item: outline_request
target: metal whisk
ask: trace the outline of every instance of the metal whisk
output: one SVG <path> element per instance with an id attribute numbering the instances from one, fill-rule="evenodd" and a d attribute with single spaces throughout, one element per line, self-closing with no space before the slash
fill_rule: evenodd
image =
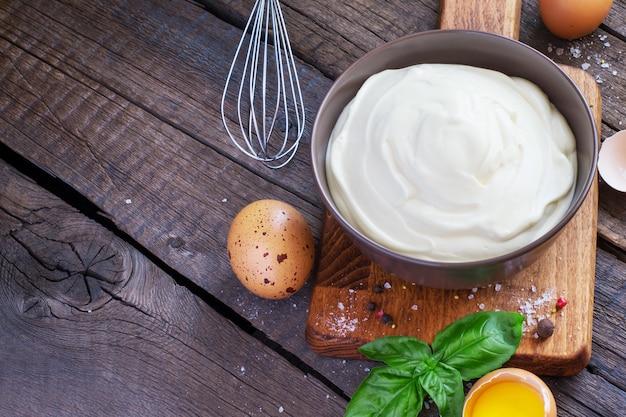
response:
<path id="1" fill-rule="evenodd" d="M 270 168 L 279 168 L 284 166 L 294 157 L 304 130 L 305 122 L 305 111 L 294 59 L 282 11 L 278 0 L 257 0 L 249 18 L 238 46 L 227 77 L 221 104 L 222 119 L 227 132 L 234 144 L 245 154 L 263 163 Z M 236 95 L 236 106 L 226 106 L 230 92 Z"/>

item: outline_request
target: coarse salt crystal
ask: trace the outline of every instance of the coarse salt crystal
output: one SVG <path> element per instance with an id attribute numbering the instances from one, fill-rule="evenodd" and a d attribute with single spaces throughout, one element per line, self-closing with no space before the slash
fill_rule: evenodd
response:
<path id="1" fill-rule="evenodd" d="M 391 289 L 392 287 L 390 283 L 389 282 L 385 282 L 384 287 L 386 289 Z"/>
<path id="2" fill-rule="evenodd" d="M 495 291 L 498 291 L 496 292 L 500 291 L 502 286 L 500 285 L 502 284 L 497 283 L 495 286 Z"/>
<path id="3" fill-rule="evenodd" d="M 418 309 L 418 306 L 415 304 L 410 308 L 415 311 L 419 310 Z"/>
<path id="4" fill-rule="evenodd" d="M 335 317 L 333 313 L 332 317 L 329 317 L 326 322 L 327 326 L 331 331 L 336 333 L 342 336 L 345 336 L 349 333 L 354 332 L 358 324 L 359 320 L 358 318 L 354 318 L 350 319 L 343 316 Z"/>
<path id="5" fill-rule="evenodd" d="M 585 70 L 589 69 L 590 68 L 590 64 L 588 63 L 583 63 L 581 66 L 582 69 Z"/>
<path id="6" fill-rule="evenodd" d="M 344 304 L 342 302 L 338 302 L 338 307 L 340 310 L 344 310 L 345 308 Z"/>

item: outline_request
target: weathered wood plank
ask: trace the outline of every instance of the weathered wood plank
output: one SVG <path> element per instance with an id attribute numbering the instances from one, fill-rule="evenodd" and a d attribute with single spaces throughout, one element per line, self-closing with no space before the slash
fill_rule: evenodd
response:
<path id="1" fill-rule="evenodd" d="M 230 221 L 239 209 L 252 200 L 270 197 L 284 200 L 301 209 L 318 237 L 322 212 L 320 207 L 298 197 L 224 156 L 222 151 L 201 144 L 177 124 L 164 122 L 168 117 L 157 113 L 163 109 L 158 96 L 150 97 L 150 91 L 157 89 L 147 70 L 135 68 L 142 62 L 149 67 L 156 58 L 150 55 L 140 59 L 124 48 L 136 37 L 151 38 L 150 32 L 133 32 L 103 48 L 110 35 L 102 34 L 101 43 L 93 42 L 90 37 L 76 39 L 76 32 L 68 28 L 83 21 L 94 24 L 99 15 L 93 3 L 79 2 L 78 10 L 90 4 L 93 16 L 82 16 L 72 8 L 43 1 L 36 11 L 27 10 L 11 16 L 11 24 L 2 26 L 17 44 L 22 40 L 31 45 L 26 51 L 0 38 L 2 86 L 0 98 L 1 141 L 65 182 L 90 200 L 124 232 L 179 272 L 219 298 L 282 345 L 312 362 L 317 356 L 309 351 L 303 336 L 310 286 L 283 303 L 260 300 L 243 289 L 232 275 L 225 250 L 225 241 Z M 309 173 L 295 165 L 279 173 L 285 184 L 298 184 L 307 199 L 316 198 Z M 148 77 L 142 81 L 129 81 L 107 56 L 124 62 L 124 70 Z M 335 362 L 319 360 L 320 371 L 332 374 L 339 371 Z M 356 382 L 363 377 L 363 367 L 343 366 Z M 82 44 L 93 53 L 85 56 L 72 52 L 75 44 Z M 152 16 L 177 16 L 175 10 L 152 10 Z M 208 107 L 214 124 L 220 124 L 216 105 Z M 220 44 L 229 43 L 226 38 L 206 43 L 220 52 Z M 208 15 L 209 23 L 227 32 L 229 28 Z M 89 74 L 99 80 L 84 76 L 90 67 L 107 75 Z M 136 98 L 142 105 L 128 101 L 131 90 L 138 90 Z M 181 65 L 173 62 L 159 71 L 172 71 Z M 115 48 L 131 54 L 131 58 L 114 55 Z M 44 41 L 37 41 L 36 30 L 45 30 Z M 111 22 L 99 24 L 113 27 L 117 14 L 112 13 Z M 311 92 L 326 91 L 310 82 Z M 289 177 L 292 168 L 303 178 Z M 73 16 L 61 26 L 66 12 Z M 137 86 L 143 82 L 150 86 L 144 91 Z M 211 140 L 216 144 L 225 139 L 220 136 Z M 134 20 L 127 27 L 142 26 Z M 171 78 L 164 77 L 164 89 Z M 30 28 L 34 31 L 33 36 L 24 32 Z M 54 30 L 40 29 L 51 25 Z M 93 55 L 96 63 L 89 63 Z"/>
<path id="2" fill-rule="evenodd" d="M 626 37 L 626 3 L 622 1 L 618 0 L 614 0 L 612 7 L 607 17 L 604 22 L 605 25 L 609 27 L 618 34 L 621 35 L 622 39 Z"/>
<path id="3" fill-rule="evenodd" d="M 601 236 L 605 239 L 623 250 L 626 246 L 626 228 L 624 224 L 626 221 L 626 194 L 614 190 L 604 183 L 601 183 L 600 192 L 600 205 L 598 231 Z"/>
<path id="4" fill-rule="evenodd" d="M 165 123 L 144 109 L 104 86 L 84 77 L 67 66 L 62 70 L 47 64 L 48 57 L 38 59 L 4 41 L 0 41 L 3 50 L 3 93 L 2 98 L 3 142 L 49 170 L 90 199 L 122 229 L 167 262 L 179 258 L 172 265 L 211 290 L 212 280 L 201 281 L 207 270 L 227 275 L 228 269 L 224 243 L 229 223 L 236 211 L 248 201 L 266 196 L 287 200 L 300 208 L 315 229 L 315 219 L 321 212 L 317 207 L 233 163 L 216 150 L 201 144 L 170 123 Z M 173 248 L 170 244 L 176 237 L 185 243 Z M 305 195 L 314 195 L 309 189 Z"/>
<path id="5" fill-rule="evenodd" d="M 304 0 L 283 0 L 281 3 L 291 41 L 296 54 L 306 62 L 314 66 L 331 79 L 338 77 L 348 66 L 367 52 L 385 42 L 413 33 L 436 28 L 439 17 L 439 0 L 420 0 L 409 2 L 395 2 L 391 0 L 384 0 L 373 3 L 368 0 L 315 2 Z M 242 28 L 252 9 L 254 0 L 235 2 L 228 0 L 199 0 L 207 9 L 219 16 L 224 16 L 230 21 Z"/>
<path id="6" fill-rule="evenodd" d="M 623 255 L 621 260 L 603 251 L 598 251 L 598 274 L 609 279 L 604 279 L 597 285 L 595 293 L 594 330 L 593 338 L 594 344 L 590 369 L 610 382 L 623 391 L 626 391 L 626 351 L 624 347 L 626 343 L 626 266 Z"/>
<path id="7" fill-rule="evenodd" d="M 223 140 L 215 98 L 221 94 L 220 82 L 227 68 L 212 64 L 234 46 L 240 32 L 185 2 L 133 2 L 134 13 L 127 3 L 105 3 L 103 11 L 96 10 L 93 2 L 64 3 L 40 2 L 24 16 L 14 14 L 14 9 L 24 3 L 3 1 L 0 5 L 0 37 L 7 41 L 0 44 L 0 94 L 1 140 L 78 190 L 110 215 L 132 238 L 162 258 L 178 259 L 177 269 L 201 283 L 252 323 L 350 393 L 363 378 L 366 364 L 320 359 L 307 350 L 302 334 L 309 288 L 286 302 L 267 302 L 253 298 L 234 285 L 219 243 L 228 224 L 226 217 L 235 213 L 240 203 L 268 193 L 297 204 L 318 231 L 321 211 L 315 199 L 306 165 L 306 142 L 301 164 L 275 175 L 257 172 L 269 181 L 255 179 L 235 195 L 233 184 L 246 183 L 257 174 L 231 165 L 237 156 L 219 144 L 208 150 L 190 144 L 206 137 L 217 142 Z M 309 25 L 287 18 L 303 38 L 319 39 L 334 31 L 335 47 L 314 48 L 294 46 L 313 51 L 315 60 L 306 59 L 321 71 L 312 73 L 312 66 L 301 69 L 309 79 L 307 92 L 312 107 L 320 100 L 331 82 L 319 74 L 338 74 L 353 58 L 337 63 L 344 54 L 326 56 L 322 48 L 336 47 L 355 59 L 387 35 L 377 33 L 367 34 L 367 40 L 356 46 L 349 40 L 368 31 L 366 18 L 360 28 L 348 27 L 352 34 L 333 20 L 344 15 L 334 10 L 352 6 L 351 2 L 303 2 L 307 13 L 328 14 L 329 19 L 311 18 Z M 433 9 L 405 2 L 359 7 L 358 14 L 396 16 L 388 21 L 406 29 L 412 24 L 436 27 L 437 1 Z M 48 152 L 41 147 L 69 134 L 79 135 L 83 151 L 95 141 L 99 154 L 84 161 L 67 158 L 76 153 L 61 147 L 60 152 Z M 554 39 L 546 33 L 535 36 L 536 14 L 526 15 L 523 8 L 521 40 L 534 38 L 546 53 Z M 113 168 L 111 156 L 99 162 L 103 154 L 112 153 L 131 162 L 136 149 L 150 149 L 148 157 Z M 621 279 L 615 269 L 597 273 L 597 287 Z M 154 187 L 169 184 L 164 190 L 138 196 L 127 192 L 149 183 Z M 604 112 L 618 123 L 624 107 L 618 100 Z M 175 237 L 182 237 L 186 245 L 177 249 L 167 245 L 172 229 Z M 44 101 L 36 105 L 29 83 L 36 85 Z M 565 389 L 558 391 L 566 405 L 577 401 Z M 175 183 L 200 185 L 198 189 L 171 190 Z M 16 73 L 15 67 L 23 64 L 30 71 L 28 79 Z M 146 218 L 157 213 L 167 221 L 152 225 Z M 301 199 L 279 188 L 297 185 Z M 5 87 L 20 81 L 14 97 L 5 92 Z M 597 398 L 609 387 L 594 382 Z M 622 79 L 609 78 L 601 87 L 608 88 Z M 75 107 L 65 115 L 57 111 L 69 103 Z M 396 7 L 413 8 L 403 15 L 392 12 Z M 92 93 L 84 105 L 78 97 L 87 91 Z M 175 151 L 176 162 L 166 160 L 173 155 L 158 148 Z M 117 113 L 125 113 L 107 125 L 106 120 Z M 593 350 L 592 363 L 605 352 Z M 526 0 L 524 7 L 532 11 L 537 6 Z M 95 112 L 100 116 L 87 121 L 85 115 Z M 20 101 L 22 91 L 26 92 L 31 101 Z M 31 115 L 20 117 L 14 106 Z M 223 6 L 228 10 L 239 7 L 232 2 Z M 168 19 L 176 19 L 180 23 L 167 26 Z M 199 242 L 193 236 L 200 223 Z M 216 261 L 218 268 L 202 268 Z M 568 61 L 553 48 L 555 57 Z M 595 45 L 585 52 L 590 54 L 599 47 Z M 188 14 L 179 17 L 179 6 Z M 274 189 L 268 182 L 283 183 Z M 66 104 L 55 101 L 68 96 Z M 57 109 L 56 115 L 42 105 Z M 197 214 L 208 207 L 212 213 Z M 117 182 L 107 185 L 110 176 Z M 207 119 L 197 117 L 207 111 Z M 42 8 L 47 14 L 35 13 Z"/>
<path id="8" fill-rule="evenodd" d="M 607 32 L 601 27 L 591 34 L 580 39 L 568 41 L 557 38 L 546 29 L 542 22 L 536 1 L 524 0 L 522 6 L 520 40 L 543 53 L 558 63 L 585 69 L 589 73 L 597 80 L 601 91 L 603 102 L 603 122 L 614 129 L 623 129 L 626 124 L 626 111 L 623 101 L 626 94 L 626 71 L 623 70 L 626 53 L 626 46 L 624 40 L 624 29 L 626 25 L 626 18 L 624 12 L 626 8 L 626 0 L 615 0 L 607 22 Z M 613 35 L 619 35 L 621 30 L 621 38 Z"/>
<path id="9" fill-rule="evenodd" d="M 8 239 L 2 239 L 3 298 L 1 352 L 12 356 L 10 362 L 4 357 L 0 362 L 15 364 L 1 369 L 0 376 L 7 376 L 12 384 L 0 379 L 3 411 L 13 412 L 12 406 L 22 407 L 21 399 L 28 399 L 34 412 L 43 404 L 39 395 L 46 395 L 46 403 L 61 412 L 65 410 L 98 413 L 96 408 L 104 403 L 104 398 L 80 397 L 92 399 L 76 405 L 71 396 L 80 394 L 80 385 L 75 378 L 102 378 L 108 384 L 96 393 L 117 398 L 124 402 L 110 404 L 112 414 L 129 409 L 162 414 L 164 409 L 175 414 L 188 404 L 172 403 L 169 397 L 161 398 L 162 390 L 174 383 L 163 364 L 174 362 L 184 355 L 193 355 L 198 348 L 193 342 L 208 346 L 212 354 L 193 359 L 182 357 L 195 368 L 204 366 L 201 362 L 216 356 L 220 345 L 232 346 L 231 324 L 218 318 L 199 301 L 130 247 L 62 203 L 46 194 L 32 183 L 3 166 L 2 179 L 0 232 L 18 244 L 6 251 Z M 624 342 L 623 328 L 626 264 L 599 250 L 599 276 L 611 278 L 598 283 L 594 329 L 595 344 L 590 367 L 574 378 L 546 378 L 556 395 L 563 416 L 609 416 L 623 404 Z M 102 251 L 102 242 L 119 252 L 130 253 L 136 269 L 143 271 L 140 277 L 122 273 L 112 274 L 114 279 L 102 280 L 113 271 L 129 272 L 122 261 L 117 267 Z M 66 286 L 68 279 L 43 280 L 44 274 L 24 274 L 25 271 L 42 270 L 49 276 L 52 265 L 58 265 L 56 278 L 86 271 L 84 283 L 91 282 L 89 298 L 83 281 L 76 279 L 73 286 Z M 67 382 L 62 394 L 30 380 L 30 374 L 36 370 L 50 381 Z M 60 237 L 65 234 L 74 248 L 69 253 L 84 254 L 77 266 L 78 258 L 60 264 L 56 255 L 68 253 Z M 124 352 L 125 345 L 146 351 L 146 346 L 165 346 L 175 352 L 149 353 L 142 356 L 133 351 Z M 590 391 L 603 401 L 592 409 L 576 400 Z M 227 346 L 228 358 L 232 358 L 234 370 L 251 367 L 240 354 L 233 358 Z M 148 390 L 145 379 L 137 376 L 138 369 L 149 374 L 149 384 L 159 384 L 155 391 Z M 98 254 L 103 262 L 92 262 L 89 269 L 83 264 L 90 252 Z M 134 398 L 126 399 L 111 382 L 119 384 L 132 393 Z M 113 349 L 118 355 L 114 364 L 93 360 L 108 357 Z M 27 346 L 30 356 L 16 361 L 14 355 Z M 194 403 L 205 394 L 203 386 L 194 388 Z M 27 244 L 31 253 L 41 253 L 36 264 L 24 248 Z M 149 397 L 150 410 L 135 398 L 139 392 L 139 398 Z M 176 371 L 176 378 L 193 377 L 185 374 L 191 370 Z M 184 349 L 174 341 L 159 340 L 170 337 L 188 345 Z M 85 381 L 84 385 L 100 388 L 97 382 Z M 74 354 L 77 343 L 85 357 Z M 260 360 L 268 356 L 255 353 L 253 357 Z M 225 409 L 224 415 L 242 410 Z M 63 288 L 73 288 L 69 298 Z M 124 372 L 132 372 L 133 376 L 123 379 Z M 189 406 L 189 412 L 205 412 Z M 255 346 L 253 340 L 240 346 Z M 271 360 L 273 368 L 281 358 Z M 436 416 L 431 409 L 425 416 Z M 7 269 L 6 263 L 18 266 Z M 331 376 L 340 381 L 344 376 Z M 15 299 L 18 292 L 23 299 Z M 46 240 L 46 234 L 55 238 Z"/>
<path id="10" fill-rule="evenodd" d="M 6 52 L 5 65 L 10 65 L 10 59 L 17 59 L 21 49 L 31 55 L 32 62 L 39 60 L 43 65 L 39 79 L 44 80 L 51 74 L 58 76 L 60 85 L 70 78 L 77 86 L 59 85 L 66 92 L 58 103 L 41 103 L 60 113 L 58 122 L 69 122 L 68 117 L 79 117 L 83 127 L 96 123 L 88 109 L 82 109 L 81 95 L 110 97 L 119 96 L 118 109 L 106 109 L 101 116 L 112 118 L 111 112 L 123 111 L 124 102 L 130 102 L 136 109 L 135 115 L 142 123 L 142 110 L 159 122 L 163 121 L 191 142 L 194 154 L 207 155 L 217 152 L 227 158 L 217 162 L 225 165 L 227 160 L 234 160 L 298 195 L 316 198 L 308 166 L 307 135 L 295 161 L 283 170 L 272 171 L 244 158 L 230 142 L 223 128 L 219 108 L 224 82 L 241 32 L 184 0 L 173 2 L 118 2 L 78 1 L 67 3 L 52 1 L 13 2 L 3 5 L 3 16 L 11 16 L 2 24 L 2 35 L 9 44 L 14 43 L 18 48 Z M 301 65 L 300 75 L 308 111 L 306 132 L 310 131 L 315 105 L 331 83 L 312 67 Z M 149 149 L 142 143 L 133 143 L 136 130 L 132 129 L 121 136 L 119 146 L 135 149 Z M 8 82 L 34 82 L 26 90 L 41 86 L 33 80 L 23 80 L 18 72 L 27 70 L 18 66 L 9 71 L 8 67 L 2 71 L 9 77 Z M 84 135 L 89 134 L 100 141 L 117 134 L 105 126 L 96 132 L 72 132 Z M 177 156 L 176 150 L 166 146 L 155 156 L 164 159 Z M 41 92 L 31 90 L 29 94 L 44 97 Z M 234 97 L 228 103 L 229 108 L 234 106 Z M 51 90 L 48 94 L 58 94 L 60 90 Z M 154 138 L 155 145 L 160 146 L 159 138 Z M 166 138 L 162 140 L 173 141 L 177 138 Z"/>
<path id="11" fill-rule="evenodd" d="M 295 51 L 302 59 L 318 68 L 321 72 L 333 79 L 363 54 L 383 43 L 414 32 L 435 29 L 438 25 L 440 2 L 429 0 L 414 2 L 378 2 L 373 6 L 364 2 L 353 3 L 333 2 L 320 6 L 319 2 L 308 2 L 304 0 L 282 0 L 283 6 Z M 605 22 L 608 32 L 601 28 L 581 39 L 572 41 L 561 40 L 553 35 L 543 26 L 536 1 L 522 0 L 520 40 L 550 57 L 558 63 L 580 67 L 584 64 L 587 71 L 599 80 L 605 106 L 606 122 L 615 128 L 626 123 L 626 110 L 621 101 L 626 95 L 626 71 L 618 71 L 613 75 L 613 70 L 621 68 L 626 51 L 623 40 L 626 33 L 626 1 L 615 0 L 610 13 Z M 201 0 L 207 9 L 227 17 L 242 26 L 254 3 L 250 0 L 234 3 L 227 0 Z M 381 20 L 386 24 L 377 24 Z M 612 34 L 621 35 L 621 39 Z"/>
<path id="12" fill-rule="evenodd" d="M 0 414 L 7 416 L 34 415 L 163 415 L 200 415 L 223 416 L 244 415 L 274 415 L 305 416 L 314 410 L 321 415 L 342 415 L 346 401 L 223 317 L 126 242 L 0 161 L 0 328 Z"/>

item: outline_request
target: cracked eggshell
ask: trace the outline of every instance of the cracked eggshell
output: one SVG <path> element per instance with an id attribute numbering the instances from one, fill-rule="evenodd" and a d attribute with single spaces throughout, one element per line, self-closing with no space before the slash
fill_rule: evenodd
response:
<path id="1" fill-rule="evenodd" d="M 497 369 L 485 375 L 477 380 L 467 394 L 465 400 L 462 413 L 462 417 L 472 417 L 490 412 L 494 415 L 508 415 L 515 411 L 520 415 L 530 411 L 528 407 L 532 402 L 526 402 L 529 398 L 519 394 L 527 390 L 536 395 L 537 402 L 535 406 L 542 408 L 543 413 L 532 413 L 533 416 L 552 417 L 557 417 L 557 409 L 555 399 L 550 389 L 540 377 L 523 369 L 509 367 Z M 489 392 L 494 387 L 499 389 L 497 393 L 493 391 Z"/>
<path id="2" fill-rule="evenodd" d="M 287 203 L 275 200 L 259 200 L 248 205 L 239 212 L 231 223 L 227 240 L 227 248 L 231 267 L 241 283 L 254 294 L 267 299 L 281 299 L 291 296 L 305 284 L 313 267 L 315 255 L 313 235 L 307 222 L 297 209 Z"/>
<path id="3" fill-rule="evenodd" d="M 626 192 L 626 130 L 618 132 L 612 136 L 605 139 L 600 149 L 598 163 L 598 169 L 600 174 L 606 183 L 614 189 L 622 192 Z"/>

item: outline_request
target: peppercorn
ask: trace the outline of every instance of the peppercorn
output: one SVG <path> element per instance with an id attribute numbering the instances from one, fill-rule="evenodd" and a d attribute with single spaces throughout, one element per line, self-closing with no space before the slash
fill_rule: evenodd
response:
<path id="1" fill-rule="evenodd" d="M 559 297 L 557 300 L 556 305 L 557 309 L 559 309 L 564 308 L 567 304 L 567 299 L 563 297 Z"/>
<path id="2" fill-rule="evenodd" d="M 373 287 L 373 292 L 379 294 L 383 292 L 383 287 L 381 285 L 377 284 Z"/>
<path id="3" fill-rule="evenodd" d="M 374 311 L 376 308 L 376 304 L 373 302 L 371 301 L 366 304 L 366 309 L 370 311 Z"/>
<path id="4" fill-rule="evenodd" d="M 383 314 L 381 318 L 381 321 L 385 324 L 391 324 L 392 322 L 392 317 L 388 314 Z"/>
<path id="5" fill-rule="evenodd" d="M 540 337 L 545 338 L 552 336 L 554 332 L 554 324 L 550 319 L 544 318 L 539 321 L 537 327 L 537 333 Z"/>

